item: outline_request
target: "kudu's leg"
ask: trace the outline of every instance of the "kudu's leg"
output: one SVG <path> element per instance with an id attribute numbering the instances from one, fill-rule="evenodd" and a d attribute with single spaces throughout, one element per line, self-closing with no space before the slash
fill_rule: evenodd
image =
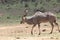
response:
<path id="1" fill-rule="evenodd" d="M 40 24 L 38 24 L 39 34 L 40 36 Z"/>
<path id="2" fill-rule="evenodd" d="M 34 24 L 31 30 L 31 34 L 33 35 L 33 28 L 37 25 L 35 24 Z"/>
<path id="3" fill-rule="evenodd" d="M 53 22 L 55 23 L 56 26 L 57 24 L 58 29 L 59 33 L 60 32 L 58 23 L 55 22 L 57 21 Z"/>
<path id="4" fill-rule="evenodd" d="M 52 27 L 52 29 L 50 33 L 51 34 L 52 34 L 54 26 L 53 23 L 50 23 Z"/>

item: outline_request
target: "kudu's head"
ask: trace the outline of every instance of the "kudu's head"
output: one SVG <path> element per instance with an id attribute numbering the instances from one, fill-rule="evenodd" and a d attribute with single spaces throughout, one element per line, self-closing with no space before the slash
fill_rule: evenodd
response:
<path id="1" fill-rule="evenodd" d="M 24 12 L 26 13 L 22 16 L 22 19 L 20 23 L 20 24 L 25 23 L 26 17 L 28 12 L 28 8 L 27 10 L 26 8 Z"/>

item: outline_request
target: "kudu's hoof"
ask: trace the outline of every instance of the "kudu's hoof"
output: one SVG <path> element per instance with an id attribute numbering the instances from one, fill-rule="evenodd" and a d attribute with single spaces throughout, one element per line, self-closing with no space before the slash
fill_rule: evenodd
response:
<path id="1" fill-rule="evenodd" d="M 60 33 L 60 30 L 59 31 Z"/>
<path id="2" fill-rule="evenodd" d="M 32 31 L 31 34 L 32 35 L 33 35 Z"/>
<path id="3" fill-rule="evenodd" d="M 52 32 L 48 33 L 51 34 L 52 34 Z"/>
<path id="4" fill-rule="evenodd" d="M 40 34 L 41 33 L 37 34 L 40 35 Z"/>

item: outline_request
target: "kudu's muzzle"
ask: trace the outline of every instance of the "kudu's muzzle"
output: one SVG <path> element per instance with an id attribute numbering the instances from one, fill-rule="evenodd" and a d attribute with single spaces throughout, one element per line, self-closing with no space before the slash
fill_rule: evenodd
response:
<path id="1" fill-rule="evenodd" d="M 24 24 L 23 20 L 22 22 L 21 20 L 20 24 Z"/>
<path id="2" fill-rule="evenodd" d="M 24 23 L 22 22 L 21 20 L 20 24 Z"/>

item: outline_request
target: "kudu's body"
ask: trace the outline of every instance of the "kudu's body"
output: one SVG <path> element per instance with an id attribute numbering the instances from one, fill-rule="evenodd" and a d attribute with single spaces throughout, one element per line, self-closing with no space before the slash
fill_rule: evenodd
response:
<path id="1" fill-rule="evenodd" d="M 54 26 L 53 23 L 57 25 L 58 26 L 58 30 L 59 32 L 59 27 L 57 22 L 56 24 L 56 19 L 55 15 L 50 12 L 48 12 L 42 13 L 38 11 L 39 12 L 36 12 L 33 16 L 27 17 L 22 17 L 22 19 L 21 23 L 26 22 L 28 24 L 34 25 L 33 26 L 31 30 L 31 34 L 33 34 L 33 28 L 37 25 L 38 25 L 39 33 L 40 36 L 40 23 L 50 22 L 49 23 L 51 24 L 52 28 L 51 32 L 50 33 L 54 32 L 53 31 Z M 50 15 L 50 13 L 51 13 L 51 14 Z"/>

